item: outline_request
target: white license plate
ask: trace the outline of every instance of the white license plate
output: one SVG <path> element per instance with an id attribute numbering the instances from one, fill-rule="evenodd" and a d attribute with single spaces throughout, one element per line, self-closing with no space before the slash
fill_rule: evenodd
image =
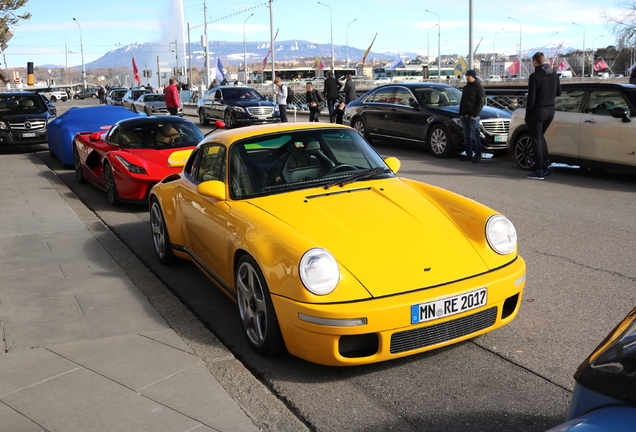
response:
<path id="1" fill-rule="evenodd" d="M 455 296 L 442 299 L 426 303 L 411 306 L 411 323 L 415 324 L 437 319 L 457 314 L 484 306 L 487 302 L 487 288 L 482 288 L 477 290 Z"/>
<path id="2" fill-rule="evenodd" d="M 268 118 L 270 116 L 257 116 L 257 119 L 263 120 Z"/>
<path id="3" fill-rule="evenodd" d="M 24 133 L 23 132 L 22 137 L 35 137 L 36 135 L 36 133 Z"/>
<path id="4" fill-rule="evenodd" d="M 506 142 L 507 138 L 507 136 L 505 135 L 495 135 L 494 138 L 494 142 Z"/>

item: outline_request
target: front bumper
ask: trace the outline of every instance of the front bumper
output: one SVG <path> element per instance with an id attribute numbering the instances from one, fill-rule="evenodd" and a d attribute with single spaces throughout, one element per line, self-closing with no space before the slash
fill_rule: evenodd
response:
<path id="1" fill-rule="evenodd" d="M 287 348 L 291 354 L 315 363 L 335 366 L 367 364 L 403 357 L 449 345 L 491 331 L 512 321 L 519 310 L 525 281 L 526 267 L 523 258 L 518 258 L 504 267 L 488 273 L 440 287 L 394 296 L 341 304 L 308 304 L 277 296 L 272 297 L 280 326 Z M 484 287 L 488 288 L 488 300 L 486 305 L 466 312 L 414 325 L 410 323 L 410 306 L 475 290 Z M 341 326 L 313 324 L 300 316 L 316 317 L 329 320 L 350 320 L 366 318 L 366 325 Z"/>
<path id="2" fill-rule="evenodd" d="M 22 132 L 15 132 L 7 130 L 0 130 L 0 146 L 18 145 L 25 144 L 39 144 L 47 142 L 47 132 L 45 128 L 41 130 L 34 130 Z M 34 136 L 28 136 L 32 134 Z"/>

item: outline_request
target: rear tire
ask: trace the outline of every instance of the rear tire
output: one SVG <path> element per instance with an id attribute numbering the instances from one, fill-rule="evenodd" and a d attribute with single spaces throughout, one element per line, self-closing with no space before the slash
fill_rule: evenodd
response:
<path id="1" fill-rule="evenodd" d="M 78 183 L 83 184 L 87 182 L 83 174 L 83 168 L 81 164 L 81 160 L 76 146 L 74 144 L 73 149 L 73 154 L 74 164 L 75 176 L 78 182 Z"/>
<path id="2" fill-rule="evenodd" d="M 203 109 L 199 109 L 198 113 L 199 119 L 200 124 L 204 126 L 205 126 L 209 125 L 209 121 L 205 116 Z"/>
<path id="3" fill-rule="evenodd" d="M 122 203 L 118 195 L 116 185 L 114 178 L 114 173 L 109 163 L 105 163 L 103 168 L 106 186 L 106 190 L 108 201 L 114 206 L 120 206 Z"/>

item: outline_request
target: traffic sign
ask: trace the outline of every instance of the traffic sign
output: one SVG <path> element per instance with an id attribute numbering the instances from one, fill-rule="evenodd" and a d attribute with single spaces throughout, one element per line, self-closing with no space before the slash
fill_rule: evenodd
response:
<path id="1" fill-rule="evenodd" d="M 21 81 L 20 77 L 15 77 L 14 81 L 16 82 L 14 83 L 20 83 Z"/>

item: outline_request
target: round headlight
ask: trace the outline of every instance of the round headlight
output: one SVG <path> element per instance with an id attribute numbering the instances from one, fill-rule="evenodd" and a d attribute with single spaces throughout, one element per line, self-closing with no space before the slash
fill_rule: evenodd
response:
<path id="1" fill-rule="evenodd" d="M 517 235 L 514 226 L 507 218 L 502 215 L 493 215 L 488 220 L 486 226 L 486 234 L 487 240 L 491 248 L 498 254 L 505 255 L 512 253 L 515 249 L 517 242 Z"/>
<path id="2" fill-rule="evenodd" d="M 301 259 L 299 267 L 299 273 L 302 282 L 307 289 L 314 294 L 319 295 L 325 295 L 331 293 L 337 285 L 340 277 L 338 264 L 335 259 L 327 250 L 316 248 L 306 252 Z"/>

